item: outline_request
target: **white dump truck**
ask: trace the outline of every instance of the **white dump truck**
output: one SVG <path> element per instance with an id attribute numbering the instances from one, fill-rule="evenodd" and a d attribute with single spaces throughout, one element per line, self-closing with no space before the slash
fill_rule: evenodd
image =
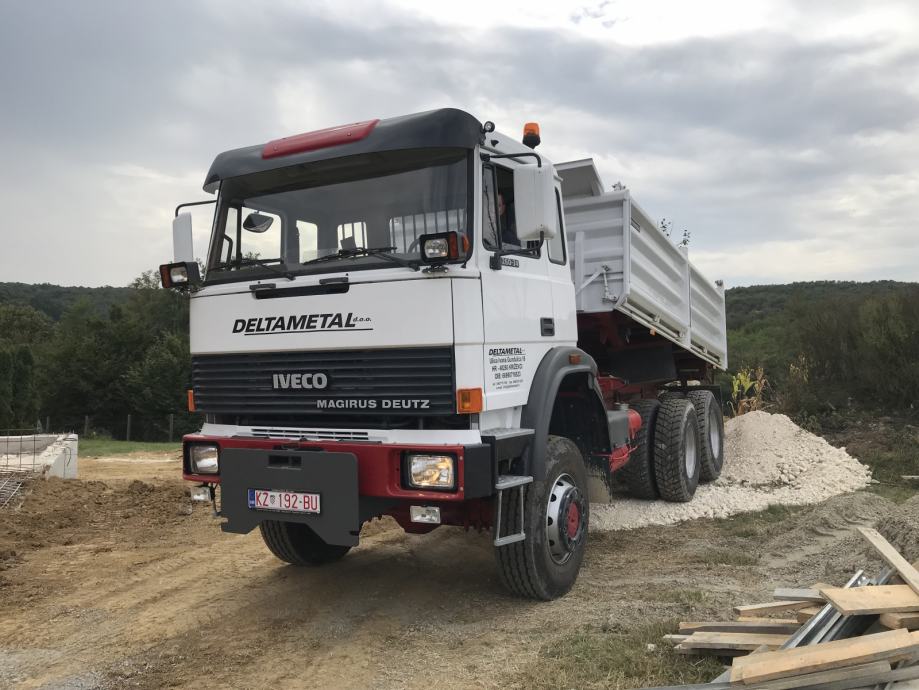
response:
<path id="1" fill-rule="evenodd" d="M 690 501 L 699 482 L 717 478 L 723 462 L 722 413 L 712 374 L 727 365 L 723 287 L 704 278 L 623 187 L 605 188 L 591 160 L 554 164 L 537 152 L 539 126 L 528 124 L 521 144 L 461 110 L 443 110 L 355 123 L 225 152 L 216 157 L 204 182 L 216 208 L 203 280 L 193 253 L 190 214 L 179 206 L 173 228 L 175 258 L 160 268 L 163 286 L 189 291 L 193 380 L 188 403 L 206 419 L 200 432 L 184 437 L 184 475 L 197 497 L 213 501 L 227 532 L 246 533 L 258 527 L 268 548 L 283 561 L 308 567 L 336 561 L 357 544 L 363 523 L 389 515 L 408 532 L 423 533 L 445 524 L 491 530 L 501 580 L 513 593 L 537 599 L 555 599 L 573 587 L 587 544 L 591 501 L 611 500 L 609 490 L 620 482 L 639 498 Z"/>

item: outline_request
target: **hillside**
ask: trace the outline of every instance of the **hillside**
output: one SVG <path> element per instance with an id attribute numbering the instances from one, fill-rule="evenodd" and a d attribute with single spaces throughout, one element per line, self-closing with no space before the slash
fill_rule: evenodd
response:
<path id="1" fill-rule="evenodd" d="M 125 303 L 131 292 L 130 288 L 109 286 L 92 288 L 86 287 L 71 287 L 48 284 L 0 283 L 0 304 L 10 304 L 27 305 L 57 321 L 74 304 L 82 298 L 88 299 L 96 308 L 99 314 L 107 314 L 112 305 Z"/>

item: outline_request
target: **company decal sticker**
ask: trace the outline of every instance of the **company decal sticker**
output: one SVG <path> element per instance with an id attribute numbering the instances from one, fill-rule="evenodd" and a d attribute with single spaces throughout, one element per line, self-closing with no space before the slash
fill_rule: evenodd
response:
<path id="1" fill-rule="evenodd" d="M 290 333 L 331 332 L 350 331 L 373 331 L 372 318 L 365 316 L 359 316 L 352 313 L 321 313 L 319 314 L 303 314 L 297 315 L 260 317 L 244 319 L 235 319 L 232 328 L 232 333 L 237 334 L 241 333 L 246 336 L 283 334 Z"/>
<path id="2" fill-rule="evenodd" d="M 492 390 L 505 390 L 519 388 L 523 382 L 523 372 L 526 361 L 526 351 L 520 347 L 494 347 L 488 349 L 488 365 L 492 381 Z"/>

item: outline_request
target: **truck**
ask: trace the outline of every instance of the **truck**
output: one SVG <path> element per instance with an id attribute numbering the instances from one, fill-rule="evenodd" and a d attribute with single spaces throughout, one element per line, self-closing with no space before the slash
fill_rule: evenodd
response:
<path id="1" fill-rule="evenodd" d="M 159 267 L 162 284 L 189 294 L 192 376 L 188 407 L 204 415 L 201 431 L 183 437 L 183 474 L 195 499 L 211 502 L 225 532 L 246 534 L 258 528 L 267 548 L 284 563 L 316 567 L 336 561 L 358 544 L 363 523 L 389 515 L 408 533 L 425 533 L 445 524 L 490 532 L 499 578 L 512 594 L 548 601 L 566 594 L 576 581 L 588 540 L 591 503 L 614 501 L 624 489 L 645 500 L 690 501 L 699 482 L 717 479 L 723 463 L 723 416 L 714 372 L 727 366 L 724 285 L 706 280 L 622 185 L 606 189 L 591 159 L 554 164 L 539 152 L 539 124 L 527 123 L 520 142 L 461 110 L 448 108 L 333 127 L 219 153 L 203 185 L 215 198 L 178 206 L 173 224 L 174 261 Z M 202 275 L 192 245 L 191 204 L 214 204 L 213 224 Z"/>

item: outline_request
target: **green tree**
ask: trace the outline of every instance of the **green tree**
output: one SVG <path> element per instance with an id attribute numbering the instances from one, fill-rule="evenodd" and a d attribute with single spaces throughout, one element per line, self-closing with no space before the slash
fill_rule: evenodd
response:
<path id="1" fill-rule="evenodd" d="M 13 398 L 12 379 L 12 354 L 8 348 L 0 346 L 0 430 L 9 429 L 13 427 L 13 419 L 12 402 Z"/>

